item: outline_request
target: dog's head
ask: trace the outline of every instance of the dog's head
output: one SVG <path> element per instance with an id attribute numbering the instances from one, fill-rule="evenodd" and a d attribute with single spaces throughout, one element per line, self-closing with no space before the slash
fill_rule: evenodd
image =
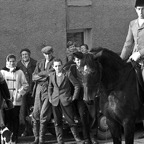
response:
<path id="1" fill-rule="evenodd" d="M 0 130 L 1 138 L 1 144 L 12 144 L 12 133 L 8 128 L 4 126 L 4 128 L 3 126 Z"/>

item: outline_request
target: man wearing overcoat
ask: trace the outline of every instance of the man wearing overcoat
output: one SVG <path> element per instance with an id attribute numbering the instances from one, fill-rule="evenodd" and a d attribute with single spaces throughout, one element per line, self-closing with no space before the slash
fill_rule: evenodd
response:
<path id="1" fill-rule="evenodd" d="M 20 51 L 21 59 L 22 60 L 18 61 L 17 65 L 23 72 L 29 85 L 29 88 L 27 93 L 23 96 L 21 108 L 20 119 L 22 124 L 24 124 L 25 128 L 25 129 L 21 136 L 26 136 L 30 134 L 31 134 L 31 127 L 26 119 L 26 117 L 30 114 L 28 113 L 30 108 L 33 104 L 34 98 L 33 99 L 31 95 L 32 93 L 34 83 L 32 81 L 32 75 L 35 69 L 37 61 L 32 58 L 31 57 L 31 51 L 27 48 L 25 48 Z"/>
<path id="2" fill-rule="evenodd" d="M 33 81 L 35 81 L 35 85 L 34 87 L 33 94 L 35 97 L 33 115 L 32 113 L 33 121 L 33 130 L 35 138 L 35 142 L 34 140 L 33 144 L 43 144 L 45 140 L 44 138 L 45 136 L 46 127 L 47 121 L 49 121 L 51 117 L 52 112 L 51 105 L 48 98 L 47 99 L 48 95 L 47 91 L 48 89 L 49 75 L 53 70 L 52 65 L 54 57 L 53 56 L 53 48 L 50 46 L 46 46 L 41 50 L 45 58 L 45 59 L 40 60 L 37 64 L 35 70 L 33 74 Z"/>

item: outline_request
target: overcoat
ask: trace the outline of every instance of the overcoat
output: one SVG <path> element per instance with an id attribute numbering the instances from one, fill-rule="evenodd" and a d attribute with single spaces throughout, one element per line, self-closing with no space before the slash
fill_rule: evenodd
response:
<path id="1" fill-rule="evenodd" d="M 0 109 L 1 109 L 3 102 L 3 98 L 1 88 L 0 90 Z M 3 84 L 4 79 L 0 71 L 0 87 L 2 83 Z"/>
<path id="2" fill-rule="evenodd" d="M 30 57 L 30 62 L 29 62 L 27 67 L 25 67 L 22 61 L 19 61 L 17 64 L 18 67 L 22 70 L 25 75 L 27 81 L 29 85 L 29 91 L 31 92 L 33 87 L 32 76 L 33 73 L 35 69 L 37 61 L 31 58 Z"/>
<path id="3" fill-rule="evenodd" d="M 37 64 L 33 74 L 33 81 L 35 81 L 35 85 L 33 91 L 33 95 L 35 98 L 34 102 L 33 119 L 35 120 L 39 120 L 44 118 L 45 119 L 44 117 L 47 112 L 47 110 L 45 111 L 40 111 L 44 108 L 47 109 L 49 109 L 47 108 L 51 106 L 47 103 L 44 103 L 45 101 L 48 97 L 48 92 L 47 94 L 48 88 L 49 76 L 50 74 L 53 70 L 52 66 L 54 57 L 52 57 L 47 65 L 46 69 L 45 66 L 45 61 L 47 60 L 43 59 L 37 62 Z"/>
<path id="4" fill-rule="evenodd" d="M 22 60 L 18 61 L 17 66 L 18 67 L 22 70 L 24 74 L 29 85 L 29 88 L 27 93 L 23 96 L 22 100 L 22 104 L 20 110 L 20 122 L 24 124 L 25 124 L 26 120 L 26 116 L 29 115 L 29 110 L 32 105 L 33 107 L 34 99 L 35 98 L 31 97 L 31 96 L 34 84 L 34 82 L 32 80 L 32 75 L 35 69 L 37 61 L 31 58 L 30 59 L 30 60 L 27 66 L 27 68 L 24 64 Z"/>

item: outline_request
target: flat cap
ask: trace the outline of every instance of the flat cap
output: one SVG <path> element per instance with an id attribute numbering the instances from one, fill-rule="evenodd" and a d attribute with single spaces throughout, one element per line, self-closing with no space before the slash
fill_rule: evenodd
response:
<path id="1" fill-rule="evenodd" d="M 47 54 L 51 53 L 52 51 L 53 53 L 53 49 L 52 46 L 44 46 L 46 47 L 42 48 L 41 52 Z"/>
<path id="2" fill-rule="evenodd" d="M 73 55 L 75 57 L 79 59 L 83 59 L 83 55 L 84 56 L 82 52 L 76 51 L 78 52 L 74 52 Z"/>
<path id="3" fill-rule="evenodd" d="M 25 49 L 21 49 L 20 54 L 24 51 L 29 52 L 27 53 L 31 53 L 31 51 L 27 48 L 23 48 Z"/>

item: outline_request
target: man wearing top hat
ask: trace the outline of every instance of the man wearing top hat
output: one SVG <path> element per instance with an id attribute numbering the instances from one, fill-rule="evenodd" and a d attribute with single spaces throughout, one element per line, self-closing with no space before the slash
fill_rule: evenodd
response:
<path id="1" fill-rule="evenodd" d="M 138 16 L 138 18 L 134 20 L 131 21 L 129 25 L 128 33 L 120 56 L 121 56 L 121 58 L 128 61 L 132 59 L 133 60 L 138 62 L 142 67 L 141 66 L 142 70 L 143 80 L 144 80 L 144 49 L 144 0 L 136 0 L 135 7 L 136 12 Z"/>
<path id="2" fill-rule="evenodd" d="M 33 143 L 34 144 L 42 144 L 45 142 L 44 137 L 45 137 L 46 125 L 47 121 L 49 121 L 51 117 L 52 111 L 50 102 L 49 102 L 47 90 L 48 88 L 49 76 L 50 74 L 53 70 L 52 66 L 54 57 L 53 56 L 53 48 L 50 46 L 46 46 L 42 48 L 41 52 L 42 52 L 45 59 L 40 60 L 37 64 L 35 70 L 33 74 L 33 81 L 35 81 L 34 91 L 33 93 L 35 97 L 33 113 L 32 115 L 33 121 L 33 130 L 35 139 Z"/>
<path id="3" fill-rule="evenodd" d="M 130 22 L 127 36 L 120 56 L 121 56 L 121 58 L 128 61 L 132 59 L 133 60 L 138 62 L 141 66 L 142 72 L 142 77 L 144 82 L 144 0 L 136 0 L 135 5 L 135 9 L 138 16 L 138 18 Z M 140 138 L 144 138 L 144 134 L 139 137 Z M 144 126 L 144 122 L 143 120 L 143 124 Z"/>

